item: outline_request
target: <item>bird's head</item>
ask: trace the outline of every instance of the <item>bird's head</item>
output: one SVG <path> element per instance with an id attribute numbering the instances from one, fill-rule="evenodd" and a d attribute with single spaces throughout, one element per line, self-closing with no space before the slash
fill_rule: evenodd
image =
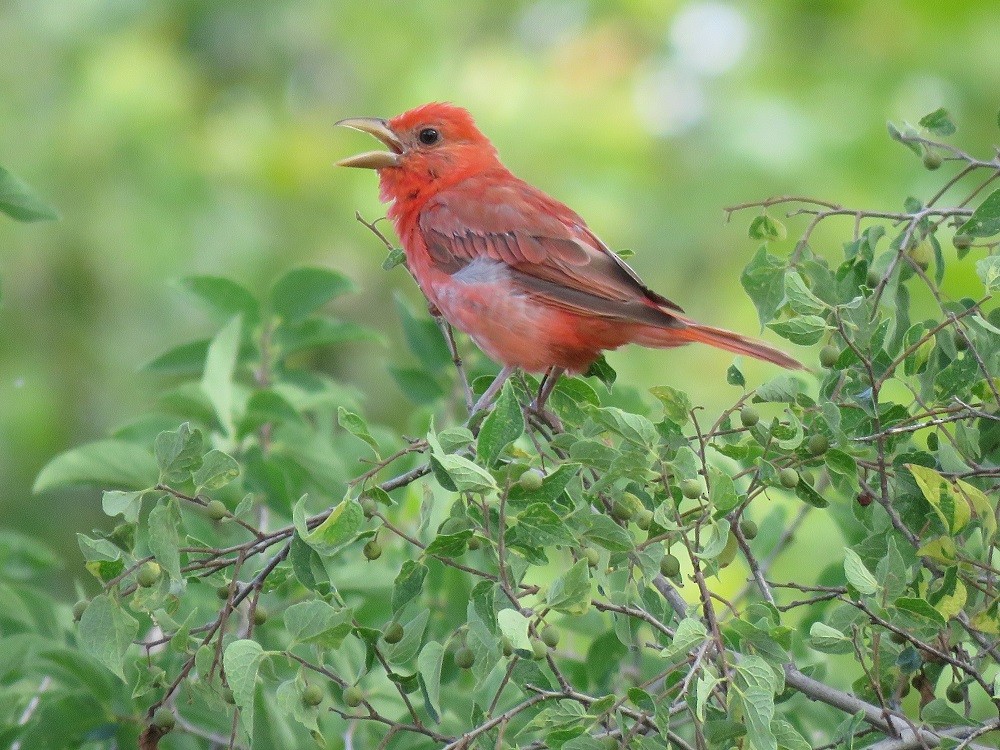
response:
<path id="1" fill-rule="evenodd" d="M 368 117 L 344 119 L 335 124 L 368 133 L 382 142 L 389 150 L 370 151 L 338 161 L 339 166 L 374 169 L 378 171 L 384 200 L 427 198 L 434 193 L 471 175 L 499 165 L 496 150 L 487 138 L 481 133 L 467 110 L 449 103 L 431 103 L 417 107 L 388 120 Z"/>

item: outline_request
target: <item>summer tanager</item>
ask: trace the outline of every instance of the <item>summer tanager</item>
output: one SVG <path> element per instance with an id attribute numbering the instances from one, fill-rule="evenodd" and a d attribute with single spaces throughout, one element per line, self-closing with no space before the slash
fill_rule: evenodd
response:
<path id="1" fill-rule="evenodd" d="M 630 343 L 665 349 L 697 341 L 790 368 L 802 367 L 795 359 L 772 347 L 730 331 L 697 323 L 685 315 L 679 306 L 648 288 L 628 265 L 610 250 L 569 207 L 513 175 L 501 162 L 493 144 L 479 131 L 467 110 L 450 104 L 430 103 L 389 119 L 351 117 L 336 124 L 372 134 L 390 150 L 368 152 L 337 162 L 342 166 L 377 169 L 382 200 L 390 204 L 388 214 L 402 243 L 408 267 L 427 299 L 451 325 L 464 332 L 503 369 L 476 408 L 488 403 L 515 368 L 547 375 L 535 405 L 540 408 L 561 372 L 583 373 L 603 352 Z"/>

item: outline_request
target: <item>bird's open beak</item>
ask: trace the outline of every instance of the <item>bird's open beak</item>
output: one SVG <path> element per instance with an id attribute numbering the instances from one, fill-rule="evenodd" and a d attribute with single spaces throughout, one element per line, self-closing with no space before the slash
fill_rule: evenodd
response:
<path id="1" fill-rule="evenodd" d="M 391 151 L 370 151 L 338 161 L 337 166 L 376 169 L 399 166 L 399 156 L 404 150 L 402 142 L 389 127 L 386 120 L 378 118 L 362 118 L 347 118 L 339 121 L 336 125 L 350 128 L 370 134 L 387 146 Z"/>

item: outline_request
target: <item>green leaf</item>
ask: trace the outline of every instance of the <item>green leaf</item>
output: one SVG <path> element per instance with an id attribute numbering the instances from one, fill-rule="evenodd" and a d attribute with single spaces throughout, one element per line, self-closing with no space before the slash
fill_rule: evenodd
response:
<path id="1" fill-rule="evenodd" d="M 113 490 L 102 493 L 102 508 L 104 513 L 111 517 L 121 514 L 126 522 L 133 524 L 138 522 L 143 492 L 139 491 L 128 492 Z"/>
<path id="2" fill-rule="evenodd" d="M 906 468 L 911 472 L 924 497 L 934 509 L 944 526 L 950 533 L 955 534 L 962 530 L 971 519 L 971 511 L 968 501 L 956 493 L 955 486 L 933 469 L 915 464 L 906 464 Z"/>
<path id="3" fill-rule="evenodd" d="M 994 292 L 1000 290 L 1000 255 L 993 255 L 976 261 L 976 271 L 987 292 Z"/>
<path id="4" fill-rule="evenodd" d="M 199 492 L 206 490 L 210 491 L 220 489 L 235 480 L 240 475 L 240 466 L 234 458 L 222 451 L 214 449 L 203 456 L 202 465 L 194 472 L 193 479 Z"/>
<path id="5" fill-rule="evenodd" d="M 227 278 L 206 275 L 186 277 L 179 282 L 181 286 L 201 299 L 215 314 L 218 319 L 228 321 L 237 316 L 242 316 L 249 327 L 255 325 L 260 319 L 259 304 L 253 295 L 243 286 Z"/>
<path id="6" fill-rule="evenodd" d="M 440 702 L 441 672 L 445 649 L 438 641 L 431 641 L 426 644 L 419 654 L 417 661 L 418 672 L 427 710 L 436 724 L 440 720 L 441 710 Z"/>
<path id="7" fill-rule="evenodd" d="M 359 503 L 350 497 L 346 497 L 336 506 L 331 511 L 325 520 L 311 531 L 305 529 L 304 510 L 304 497 L 296 503 L 293 519 L 301 538 L 320 555 L 326 557 L 332 556 L 345 546 L 353 542 L 364 522 L 364 513 Z"/>
<path id="8" fill-rule="evenodd" d="M 766 326 L 786 339 L 796 344 L 803 345 L 812 345 L 818 342 L 823 337 L 827 330 L 827 326 L 824 318 L 814 315 L 805 315 L 783 321 L 770 323 Z"/>
<path id="9" fill-rule="evenodd" d="M 295 323 L 283 323 L 276 328 L 273 339 L 276 347 L 283 356 L 306 349 L 330 346 L 357 341 L 380 341 L 381 337 L 375 331 L 353 323 L 324 318 L 311 318 Z"/>
<path id="10" fill-rule="evenodd" d="M 809 633 L 809 643 L 812 648 L 823 653 L 838 654 L 852 653 L 854 648 L 852 640 L 840 631 L 821 622 L 817 621 L 812 624 Z"/>
<path id="11" fill-rule="evenodd" d="M 612 552 L 627 552 L 633 550 L 634 544 L 632 536 L 608 516 L 595 514 L 586 518 L 587 529 L 584 534 L 585 538 Z"/>
<path id="12" fill-rule="evenodd" d="M 546 503 L 537 502 L 531 505 L 516 516 L 516 537 L 518 542 L 525 545 L 539 547 L 547 547 L 559 544 L 564 545 L 574 545 L 576 540 L 563 519 Z"/>
<path id="13" fill-rule="evenodd" d="M 770 728 L 774 712 L 774 696 L 779 687 L 778 679 L 770 665 L 761 657 L 754 655 L 747 655 L 736 667 L 736 679 L 733 686 L 743 706 L 743 714 L 747 728 L 747 742 L 750 750 L 777 750 L 777 742 Z"/>
<path id="14" fill-rule="evenodd" d="M 512 383 L 509 381 L 504 384 L 500 395 L 497 399 L 493 409 L 483 422 L 477 442 L 477 452 L 480 459 L 486 466 L 493 466 L 504 450 L 523 434 L 525 425 L 520 405 L 516 397 Z"/>
<path id="15" fill-rule="evenodd" d="M 926 600 L 918 597 L 901 597 L 896 599 L 893 603 L 896 608 L 907 612 L 930 620 L 938 627 L 944 627 L 947 623 L 946 619 Z"/>
<path id="16" fill-rule="evenodd" d="M 318 719 L 321 706 L 306 705 L 303 700 L 302 693 L 294 678 L 280 683 L 275 693 L 275 699 L 277 706 L 285 716 L 290 716 L 309 730 L 315 736 L 320 734 Z"/>
<path id="17" fill-rule="evenodd" d="M 617 379 L 617 373 L 607 361 L 605 355 L 601 354 L 594 362 L 590 364 L 588 370 L 584 373 L 584 377 L 595 377 L 602 382 L 609 391 Z"/>
<path id="18" fill-rule="evenodd" d="M 146 489 L 156 485 L 158 474 L 156 462 L 146 450 L 131 443 L 117 440 L 103 440 L 82 445 L 58 455 L 41 470 L 35 481 L 33 492 L 38 493 L 65 486 L 85 484 L 107 487 L 119 487 L 131 489 Z"/>
<path id="19" fill-rule="evenodd" d="M 444 452 L 435 434 L 432 430 L 427 437 L 432 450 L 431 461 L 435 476 L 445 489 L 461 492 L 485 493 L 497 489 L 496 481 L 488 471 L 463 456 Z"/>
<path id="20" fill-rule="evenodd" d="M 400 264 L 405 263 L 406 259 L 405 253 L 402 248 L 392 248 L 382 263 L 382 268 L 384 271 L 388 271 Z"/>
<path id="21" fill-rule="evenodd" d="M 352 609 L 338 609 L 319 599 L 292 604 L 284 611 L 283 618 L 288 633 L 294 643 L 306 643 L 329 649 L 339 648 L 352 629 Z"/>
<path id="22" fill-rule="evenodd" d="M 240 723 L 249 737 L 253 735 L 253 717 L 257 675 L 261 664 L 266 654 L 258 642 L 253 640 L 244 639 L 234 641 L 225 648 L 223 662 L 228 683 L 232 691 L 235 702 L 240 711 Z"/>
<path id="23" fill-rule="evenodd" d="M 766 241 L 777 240 L 784 240 L 787 236 L 787 231 L 784 225 L 779 221 L 765 214 L 761 214 L 753 219 L 748 230 L 748 235 L 750 239 Z"/>
<path id="24" fill-rule="evenodd" d="M 230 320 L 217 334 L 209 345 L 201 387 L 209 399 L 226 435 L 231 437 L 234 432 L 234 412 L 233 383 L 242 330 L 242 317 L 238 316 Z"/>
<path id="25" fill-rule="evenodd" d="M 825 311 L 828 306 L 814 294 L 806 285 L 801 275 L 796 270 L 788 270 L 784 276 L 785 292 L 789 304 L 793 311 L 801 315 L 817 315 Z"/>
<path id="26" fill-rule="evenodd" d="M 205 339 L 182 344 L 169 350 L 141 367 L 141 371 L 165 375 L 197 376 L 202 374 L 210 340 Z"/>
<path id="27" fill-rule="evenodd" d="M 338 424 L 356 437 L 363 441 L 371 447 L 374 452 L 376 459 L 380 459 L 379 448 L 377 443 L 370 433 L 367 422 L 361 417 L 355 413 L 347 410 L 343 407 L 338 407 Z"/>
<path id="28" fill-rule="evenodd" d="M 975 210 L 967 222 L 956 233 L 966 234 L 974 238 L 987 238 L 1000 233 L 1000 188 L 991 193 Z"/>
<path id="29" fill-rule="evenodd" d="M 173 581 L 180 581 L 181 577 L 179 548 L 180 540 L 178 529 L 181 519 L 175 500 L 171 498 L 166 500 L 161 500 L 151 511 L 148 518 L 149 539 L 148 544 L 151 552 Z"/>
<path id="30" fill-rule="evenodd" d="M 731 365 L 727 371 L 727 382 L 728 384 L 740 387 L 745 387 L 746 383 L 745 377 L 739 368 L 735 365 Z"/>
<path id="31" fill-rule="evenodd" d="M 423 638 L 430 615 L 430 610 L 424 607 L 411 619 L 402 625 L 404 632 L 403 638 L 397 644 L 385 644 L 384 652 L 389 662 L 395 664 L 403 664 L 409 662 L 417 653 L 423 640 Z"/>
<path id="32" fill-rule="evenodd" d="M 28 184 L 4 168 L 0 166 L 0 211 L 14 219 L 23 222 L 31 222 L 56 220 L 60 218 L 57 212 L 42 200 Z"/>
<path id="33" fill-rule="evenodd" d="M 701 645 L 708 638 L 707 629 L 699 618 L 687 617 L 680 621 L 676 628 L 674 637 L 669 647 L 663 650 L 662 655 L 667 658 L 674 658 L 688 653 L 696 647 Z"/>
<path id="34" fill-rule="evenodd" d="M 589 610 L 591 594 L 591 583 L 588 563 L 586 559 L 581 559 L 566 572 L 552 583 L 547 598 L 548 606 L 558 611 L 570 614 L 583 615 Z"/>
<path id="35" fill-rule="evenodd" d="M 690 417 L 690 412 L 692 408 L 692 404 L 687 394 L 670 386 L 662 385 L 648 389 L 650 393 L 661 402 L 664 410 L 664 415 L 667 420 L 679 426 L 686 425 Z"/>
<path id="36" fill-rule="evenodd" d="M 785 298 L 784 284 L 785 262 L 767 252 L 762 246 L 741 274 L 741 283 L 756 307 L 762 328 L 771 321 Z"/>
<path id="37" fill-rule="evenodd" d="M 920 125 L 936 135 L 941 136 L 948 136 L 956 133 L 956 127 L 951 119 L 950 115 L 945 108 L 940 108 L 922 117 L 919 121 Z"/>
<path id="38" fill-rule="evenodd" d="M 275 312 L 285 321 L 292 322 L 300 321 L 324 304 L 335 297 L 354 289 L 353 284 L 347 277 L 330 269 L 311 267 L 291 269 L 275 282 L 270 293 L 271 305 Z"/>
<path id="39" fill-rule="evenodd" d="M 185 482 L 191 478 L 193 472 L 202 465 L 202 435 L 200 430 L 191 428 L 189 423 L 185 422 L 175 430 L 162 432 L 157 435 L 154 444 L 154 450 L 160 473 L 160 482 L 169 484 Z"/>
<path id="40" fill-rule="evenodd" d="M 771 731 L 775 738 L 779 747 L 785 750 L 812 750 L 813 745 L 808 741 L 787 721 L 777 717 L 772 719 L 771 726 Z"/>
<path id="41" fill-rule="evenodd" d="M 419 405 L 427 405 L 433 403 L 445 395 L 445 391 L 438 382 L 425 371 L 418 368 L 404 368 L 389 366 L 388 370 L 402 393 L 413 403 Z"/>
<path id="42" fill-rule="evenodd" d="M 391 600 L 392 610 L 395 614 L 420 594 L 423 588 L 423 584 L 428 572 L 427 566 L 422 563 L 411 560 L 406 560 L 403 565 L 394 582 Z"/>
<path id="43" fill-rule="evenodd" d="M 80 645 L 84 652 L 92 656 L 124 681 L 124 657 L 138 634 L 139 624 L 121 605 L 106 594 L 100 594 L 93 599 L 87 607 L 80 621 Z"/>
<path id="44" fill-rule="evenodd" d="M 851 548 L 845 548 L 845 555 L 844 568 L 847 581 L 860 593 L 867 596 L 875 594 L 879 588 L 879 584 L 877 580 L 867 568 L 859 556 Z"/>
<path id="45" fill-rule="evenodd" d="M 425 369 L 436 373 L 451 363 L 451 355 L 441 332 L 434 320 L 417 318 L 402 297 L 397 294 L 394 298 L 397 312 L 401 320 L 403 331 L 408 347 L 417 357 Z"/>

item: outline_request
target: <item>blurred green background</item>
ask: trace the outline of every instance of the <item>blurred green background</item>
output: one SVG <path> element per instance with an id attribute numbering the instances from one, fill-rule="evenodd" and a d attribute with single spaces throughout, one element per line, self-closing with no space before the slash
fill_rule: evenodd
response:
<path id="1" fill-rule="evenodd" d="M 428 100 L 449 100 L 469 107 L 513 171 L 573 206 L 611 246 L 634 250 L 633 266 L 657 289 L 705 321 L 752 333 L 759 327 L 752 306 L 739 287 L 739 273 L 755 249 L 744 233 L 750 216 L 725 224 L 722 206 L 777 194 L 813 195 L 855 206 L 896 208 L 907 194 L 927 197 L 944 179 L 885 136 L 886 119 L 913 121 L 940 105 L 949 108 L 959 125 L 958 144 L 985 155 L 997 138 L 1000 9 L 995 0 L 853 2 L 790 0 L 730 3 L 651 0 L 425 1 L 245 0 L 0 0 L 0 163 L 29 181 L 62 212 L 60 223 L 29 225 L 0 220 L 0 525 L 37 535 L 65 554 L 71 577 L 80 577 L 74 532 L 105 524 L 95 490 L 31 495 L 32 478 L 52 454 L 103 435 L 151 404 L 158 381 L 140 370 L 144 363 L 178 343 L 211 333 L 211 320 L 172 282 L 191 274 L 221 274 L 261 291 L 277 274 L 297 264 L 329 265 L 351 276 L 360 292 L 336 302 L 337 315 L 383 330 L 390 345 L 362 344 L 329 352 L 322 365 L 366 392 L 368 417 L 401 425 L 407 406 L 383 365 L 403 358 L 391 296 L 398 289 L 416 302 L 417 290 L 402 270 L 382 272 L 383 248 L 353 217 L 381 217 L 374 174 L 331 167 L 335 160 L 371 146 L 364 136 L 331 126 L 349 115 L 391 115 Z M 716 408 L 736 398 L 724 375 L 730 355 L 693 347 L 676 353 L 627 350 L 611 356 L 623 382 L 641 389 L 664 381 L 689 392 L 696 401 Z M 956 268 L 945 285 L 955 294 L 979 289 L 972 273 Z M 851 226 L 820 237 L 815 250 L 833 258 Z M 772 370 L 747 364 L 752 385 Z"/>

